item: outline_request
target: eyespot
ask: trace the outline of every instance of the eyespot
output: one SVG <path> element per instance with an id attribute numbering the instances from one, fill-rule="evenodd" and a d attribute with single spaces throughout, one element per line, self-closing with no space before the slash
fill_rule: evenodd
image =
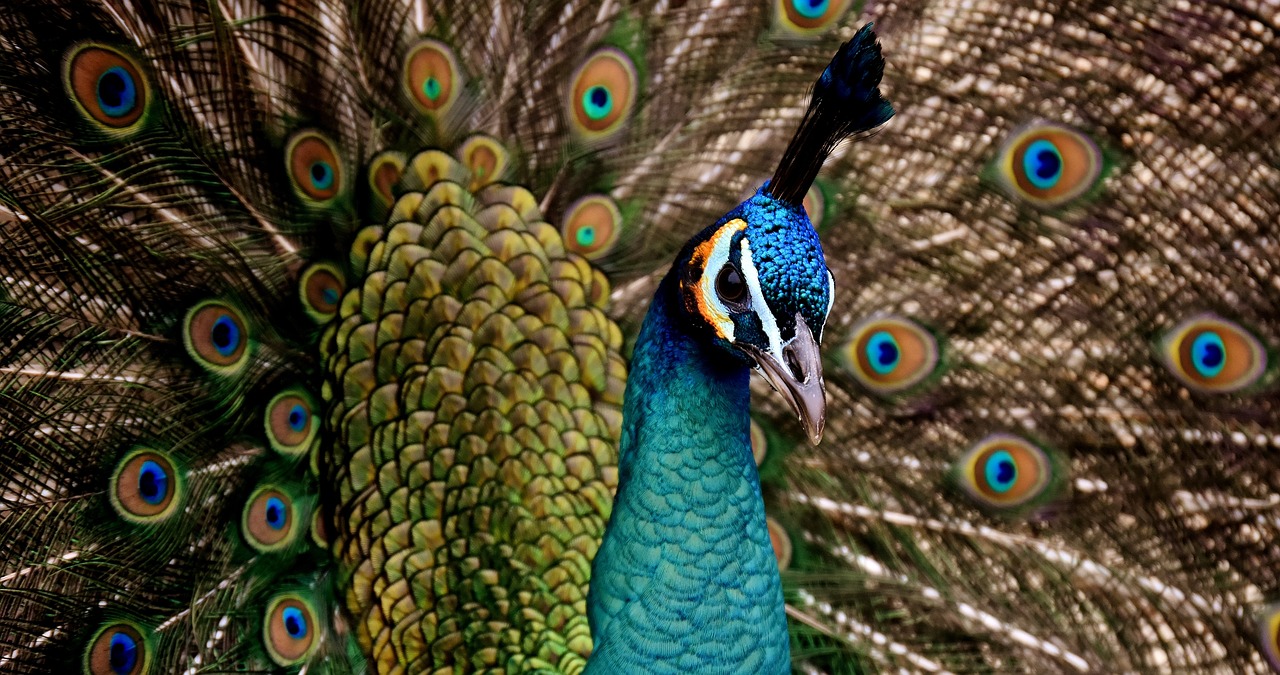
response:
<path id="1" fill-rule="evenodd" d="M 189 310 L 184 325 L 184 342 L 190 355 L 205 369 L 225 375 L 235 374 L 246 365 L 249 349 L 249 338 L 241 312 L 223 301 L 210 300 L 199 303 Z"/>
<path id="2" fill-rule="evenodd" d="M 994 434 L 984 439 L 968 450 L 958 463 L 958 486 L 982 506 L 1002 510 L 1024 507 L 1047 496 L 1056 480 L 1054 463 L 1045 450 L 1019 437 L 1007 434 Z"/>
<path id="3" fill-rule="evenodd" d="M 851 337 L 842 348 L 844 361 L 859 383 L 875 394 L 884 395 L 899 393 L 921 383 L 935 371 L 939 360 L 938 346 L 934 337 L 925 329 L 909 319 L 890 315 L 868 318 L 856 324 Z"/>
<path id="4" fill-rule="evenodd" d="M 731 264 L 725 264 L 717 275 L 716 284 L 716 291 L 719 298 L 724 302 L 732 304 L 740 304 L 746 299 L 747 291 L 745 282 L 736 267 Z"/>
<path id="5" fill-rule="evenodd" d="M 385 151 L 375 156 L 369 165 L 368 174 L 369 185 L 372 190 L 373 195 L 379 199 L 384 207 L 390 207 L 395 201 L 395 195 L 394 188 L 403 175 L 406 165 L 406 160 L 403 154 L 393 151 Z"/>
<path id="6" fill-rule="evenodd" d="M 1089 192 L 1100 180 L 1105 162 L 1100 148 L 1087 136 L 1067 126 L 1046 122 L 1036 122 L 1016 130 L 1001 149 L 998 164 L 998 180 L 1009 194 L 1041 208 L 1051 208 L 1063 205 Z"/>
<path id="7" fill-rule="evenodd" d="M 750 423 L 750 440 L 754 462 L 756 466 L 760 466 L 767 455 L 768 447 L 768 440 L 763 428 L 759 423 L 752 419 Z"/>
<path id="8" fill-rule="evenodd" d="M 318 432 L 314 399 L 302 389 L 293 388 L 276 395 L 269 403 L 265 420 L 267 437 L 273 449 L 287 456 L 300 456 L 308 451 Z"/>
<path id="9" fill-rule="evenodd" d="M 458 99 L 463 83 L 460 67 L 452 49 L 443 43 L 432 39 L 424 39 L 409 50 L 404 62 L 402 83 L 409 100 L 424 114 L 440 116 L 446 113 Z"/>
<path id="10" fill-rule="evenodd" d="M 85 671 L 93 675 L 140 675 L 148 671 L 150 663 L 150 650 L 140 628 L 130 623 L 117 622 L 106 625 L 95 634 L 85 654 Z"/>
<path id="11" fill-rule="evenodd" d="M 113 132 L 128 131 L 138 128 L 149 103 L 150 88 L 138 63 L 117 49 L 98 44 L 85 44 L 73 48 L 64 60 L 64 86 L 80 112 L 90 120 Z"/>
<path id="12" fill-rule="evenodd" d="M 276 488 L 265 487 L 258 489 L 248 501 L 242 517 L 242 524 L 246 539 L 250 545 L 263 552 L 270 552 L 282 549 L 292 542 L 296 521 L 293 499 Z"/>
<path id="13" fill-rule="evenodd" d="M 348 261 L 349 267 L 357 277 L 363 275 L 367 270 L 371 256 L 382 239 L 384 227 L 371 225 L 363 228 L 358 231 L 355 238 L 351 244 Z"/>
<path id="14" fill-rule="evenodd" d="M 638 77 L 635 65 L 627 55 L 617 48 L 605 47 L 594 51 L 573 74 L 567 104 L 574 133 L 586 141 L 598 141 L 606 139 L 617 133 L 629 119 L 638 94 Z"/>
<path id="15" fill-rule="evenodd" d="M 566 248 L 581 255 L 592 261 L 597 261 L 612 251 L 620 236 L 622 227 L 622 216 L 615 202 L 605 195 L 589 195 L 574 202 L 566 212 L 561 230 Z"/>
<path id="16" fill-rule="evenodd" d="M 509 152 L 495 139 L 482 135 L 473 135 L 461 144 L 457 153 L 459 160 L 470 170 L 472 178 L 469 187 L 473 192 L 505 177 L 510 161 Z"/>
<path id="17" fill-rule="evenodd" d="M 299 195 L 306 200 L 322 204 L 327 203 L 338 195 L 342 191 L 343 170 L 334 144 L 326 137 L 317 132 L 307 131 L 295 135 L 286 147 L 287 167 L 291 181 Z"/>
<path id="18" fill-rule="evenodd" d="M 774 25 L 783 32 L 795 37 L 811 37 L 826 31 L 836 24 L 845 14 L 850 4 L 849 0 L 775 0 Z"/>
<path id="19" fill-rule="evenodd" d="M 313 512 L 310 530 L 310 534 L 313 542 L 319 547 L 326 550 L 330 547 L 329 543 L 328 530 L 324 521 L 321 509 L 315 509 Z"/>
<path id="20" fill-rule="evenodd" d="M 345 283 L 342 272 L 334 265 L 327 263 L 316 263 L 307 268 L 301 277 L 299 287 L 303 306 L 308 315 L 318 323 L 325 323 L 335 318 L 344 290 Z"/>
<path id="21" fill-rule="evenodd" d="M 767 528 L 778 565 L 780 571 L 785 571 L 789 566 L 792 556 L 793 549 L 790 537 L 786 531 L 774 518 L 766 516 L 766 523 Z"/>
<path id="22" fill-rule="evenodd" d="M 1268 358 L 1265 347 L 1256 337 L 1239 325 L 1212 314 L 1205 313 L 1190 318 L 1175 326 L 1162 340 L 1161 355 L 1166 367 L 1185 384 L 1200 391 L 1216 393 L 1227 393 L 1244 389 L 1256 383 L 1266 371 Z"/>
<path id="23" fill-rule="evenodd" d="M 815 181 L 806 194 L 802 202 L 802 206 L 816 230 L 820 231 L 827 225 L 826 200 L 825 193 L 819 182 Z"/>
<path id="24" fill-rule="evenodd" d="M 275 597 L 268 603 L 264 628 L 264 641 L 271 657 L 278 665 L 286 667 L 300 663 L 310 656 L 316 643 L 316 635 L 318 628 L 315 621 L 315 613 L 310 603 L 298 595 L 286 594 Z"/>
<path id="25" fill-rule="evenodd" d="M 1258 617 L 1259 642 L 1262 653 L 1275 671 L 1280 672 L 1280 603 L 1275 603 L 1264 608 Z"/>
<path id="26" fill-rule="evenodd" d="M 174 513 L 179 503 L 183 487 L 182 482 L 171 460 L 161 453 L 147 449 L 134 449 L 126 454 L 117 465 L 111 476 L 109 488 L 110 501 L 119 515 L 129 521 L 144 524 L 159 522 Z"/>

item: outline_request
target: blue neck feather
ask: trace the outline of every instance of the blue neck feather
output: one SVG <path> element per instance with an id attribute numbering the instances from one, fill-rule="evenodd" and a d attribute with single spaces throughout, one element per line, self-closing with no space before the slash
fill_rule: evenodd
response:
<path id="1" fill-rule="evenodd" d="M 587 609 L 595 648 L 586 673 L 790 673 L 789 641 L 778 569 L 767 531 L 759 480 L 749 441 L 749 371 L 745 361 L 690 336 L 678 299 L 674 273 L 668 275 L 651 305 L 636 343 L 625 396 L 619 488 L 603 543 L 594 561 Z"/>

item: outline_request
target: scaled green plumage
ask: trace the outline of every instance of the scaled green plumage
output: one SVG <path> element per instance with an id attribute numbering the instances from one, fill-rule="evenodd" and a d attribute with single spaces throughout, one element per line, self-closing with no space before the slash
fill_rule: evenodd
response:
<path id="1" fill-rule="evenodd" d="M 348 572 L 346 599 L 358 634 L 385 670 L 429 671 L 436 661 L 523 670 L 580 671 L 591 644 L 585 613 L 585 589 L 616 484 L 616 444 L 625 367 L 618 353 L 623 336 L 601 309 L 608 283 L 579 257 L 567 254 L 555 228 L 543 222 L 530 193 L 493 188 L 473 194 L 454 183 L 432 180 L 430 176 L 467 176 L 465 168 L 443 153 L 431 151 L 408 161 L 413 172 L 401 182 L 424 186 L 399 198 L 373 248 L 352 263 L 363 286 L 344 298 L 336 320 L 322 342 L 333 400 L 327 419 L 337 435 L 323 480 L 333 486 L 341 509 L 334 540 L 339 567 Z"/>
<path id="2" fill-rule="evenodd" d="M 1276 514 L 1280 504 L 1280 410 L 1273 363 L 1280 340 L 1280 129 L 1280 16 L 1267 2 L 1003 1 L 539 3 L 115 0 L 34 0 L 0 7 L 0 454 L 0 672 L 295 672 L 580 671 L 591 646 L 585 623 L 586 575 L 611 505 L 626 356 L 652 294 L 680 245 L 767 180 L 802 114 L 811 81 L 857 26 L 874 19 L 888 64 L 883 88 L 899 115 L 878 134 L 838 148 L 807 198 L 838 290 L 826 329 L 827 433 L 812 449 L 783 401 L 756 386 L 764 502 L 782 565 L 796 672 L 1268 672 L 1280 666 Z"/>

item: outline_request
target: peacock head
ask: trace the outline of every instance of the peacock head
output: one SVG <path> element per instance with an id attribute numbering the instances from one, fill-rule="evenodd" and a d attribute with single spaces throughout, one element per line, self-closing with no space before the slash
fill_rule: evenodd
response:
<path id="1" fill-rule="evenodd" d="M 825 264 L 820 241 L 803 208 L 767 195 L 765 186 L 691 241 L 681 259 L 679 282 L 682 303 L 687 314 L 703 325 L 717 346 L 749 360 L 789 402 L 814 444 L 820 440 L 825 418 L 825 403 L 819 343 L 834 293 L 834 281 Z"/>
<path id="2" fill-rule="evenodd" d="M 751 197 L 691 240 L 679 260 L 681 294 L 686 313 L 712 330 L 715 343 L 750 360 L 794 408 L 813 444 L 819 442 L 826 417 L 819 342 L 833 298 L 834 280 L 826 265 L 817 235 L 801 204 L 824 162 L 838 143 L 851 135 L 868 132 L 885 123 L 895 112 L 878 90 L 885 63 L 870 23 L 843 45 L 819 77 L 803 121 L 788 146 L 772 178 Z"/>

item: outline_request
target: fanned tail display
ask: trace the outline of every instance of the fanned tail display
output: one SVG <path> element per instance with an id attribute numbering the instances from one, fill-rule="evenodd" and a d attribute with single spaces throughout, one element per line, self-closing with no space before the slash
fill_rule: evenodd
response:
<path id="1" fill-rule="evenodd" d="M 686 306 L 729 323 L 674 327 L 776 350 L 797 380 L 813 365 L 826 386 L 825 431 L 819 445 L 799 403 L 752 379 L 751 443 L 784 602 L 794 672 L 1278 672 L 1280 667 L 1280 406 L 1275 369 L 1280 323 L 1280 7 L 1253 1 L 843 0 L 444 3 L 426 0 L 32 0 L 0 6 L 0 635 L 0 672 L 108 674 L 250 672 L 584 672 L 594 647 L 588 593 L 606 525 L 646 529 L 613 502 L 639 439 L 622 435 L 668 407 L 623 403 L 631 363 L 646 385 L 693 389 L 686 379 L 660 380 L 660 353 L 637 345 L 650 298 L 697 285 L 712 263 L 739 262 L 705 287 L 779 320 L 751 323 L 688 290 Z M 768 243 L 754 218 L 764 200 L 812 227 Z M 784 355 L 804 338 L 822 345 L 811 364 Z M 710 418 L 721 403 L 693 400 L 668 408 Z M 673 611 L 652 633 L 681 632 L 689 616 Z M 851 96 L 864 102 L 859 115 L 821 103 Z M 690 496 L 715 481 L 692 468 Z"/>

